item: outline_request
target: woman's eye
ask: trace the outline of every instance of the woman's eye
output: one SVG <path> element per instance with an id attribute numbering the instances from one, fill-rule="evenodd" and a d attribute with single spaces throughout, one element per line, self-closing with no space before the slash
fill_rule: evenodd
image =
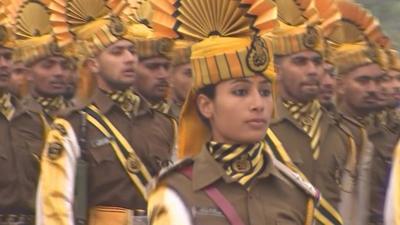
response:
<path id="1" fill-rule="evenodd" d="M 259 91 L 261 96 L 263 96 L 267 97 L 271 95 L 271 91 L 268 89 L 264 89 Z"/>
<path id="2" fill-rule="evenodd" d="M 239 96 L 245 96 L 247 94 L 247 90 L 245 89 L 236 89 L 238 90 L 234 90 L 233 93 L 234 95 Z"/>

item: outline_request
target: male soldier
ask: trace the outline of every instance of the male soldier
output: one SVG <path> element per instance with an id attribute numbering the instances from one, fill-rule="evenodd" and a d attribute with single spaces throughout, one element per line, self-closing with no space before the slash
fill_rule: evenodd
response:
<path id="1" fill-rule="evenodd" d="M 390 160 L 395 141 L 392 135 L 379 124 L 372 120 L 370 114 L 375 111 L 381 100 L 381 82 L 385 76 L 386 56 L 383 50 L 377 47 L 376 36 L 383 37 L 384 35 L 378 35 L 380 30 L 379 23 L 370 13 L 357 4 L 341 1 L 338 4 L 343 18 L 341 36 L 333 34 L 330 39 L 334 46 L 335 64 L 339 72 L 338 87 L 338 111 L 348 119 L 342 121 L 351 129 L 356 141 L 358 151 L 356 159 L 357 165 L 357 184 L 357 202 L 355 207 L 358 214 L 342 205 L 342 212 L 346 212 L 348 218 L 352 218 L 352 224 L 381 224 L 383 220 L 382 216 L 385 186 L 383 185 L 386 175 L 385 165 L 387 160 Z M 372 144 L 374 146 L 364 147 Z"/>
<path id="2" fill-rule="evenodd" d="M 65 56 L 62 51 L 57 45 L 55 40 L 51 36 L 50 16 L 47 6 L 42 3 L 32 3 L 32 1 L 24 1 L 24 4 L 20 5 L 16 11 L 17 13 L 15 25 L 17 32 L 16 50 L 14 54 L 14 61 L 21 65 L 25 66 L 27 78 L 30 84 L 30 95 L 24 100 L 24 104 L 30 108 L 44 114 L 49 124 L 57 112 L 67 107 L 68 105 L 63 96 L 67 90 L 67 83 L 73 73 L 74 65 L 73 60 Z M 27 18 L 34 13 L 39 14 L 34 19 L 40 21 L 40 23 L 27 22 Z M 29 18 L 29 22 L 33 20 L 33 18 Z"/>
<path id="3" fill-rule="evenodd" d="M 11 142 L 15 137 L 12 132 L 12 122 L 16 121 L 15 112 L 17 111 L 21 111 L 21 106 L 16 100 L 8 91 L 8 87 L 12 65 L 12 53 L 13 43 L 10 30 L 7 23 L 7 19 L 5 9 L 5 2 L 1 1 L 0 4 L 0 28 L 2 32 L 0 36 L 0 140 L 1 144 L 0 149 L 0 154 L 2 158 L 2 162 L 0 165 L 0 169 L 2 172 L 2 176 L 0 176 L 0 224 L 12 217 L 23 214 L 21 213 L 18 203 L 18 180 L 16 168 L 16 155 Z"/>
<path id="4" fill-rule="evenodd" d="M 380 83 L 382 87 L 382 97 L 383 97 L 381 109 L 381 113 L 378 114 L 384 121 L 384 126 L 395 135 L 400 136 L 400 113 L 398 107 L 400 100 L 400 62 L 399 57 L 397 51 L 393 50 L 387 50 L 388 60 L 388 67 L 385 75 Z"/>
<path id="5" fill-rule="evenodd" d="M 144 219 L 140 216 L 145 215 L 146 203 L 145 186 L 152 176 L 156 175 L 162 167 L 168 166 L 174 144 L 174 126 L 171 120 L 158 111 L 152 109 L 145 99 L 134 92 L 131 87 L 136 76 L 135 69 L 138 62 L 135 45 L 137 26 L 128 25 L 128 18 L 118 10 L 127 11 L 119 6 L 125 6 L 124 2 L 119 5 L 106 5 L 97 1 L 79 0 L 68 3 L 68 10 L 60 10 L 67 1 L 56 1 L 50 3 L 53 18 L 65 18 L 66 20 L 55 24 L 56 38 L 66 37 L 63 33 L 56 32 L 67 30 L 74 33 L 64 40 L 67 46 L 76 42 L 81 42 L 76 46 L 86 59 L 83 64 L 96 78 L 98 88 L 87 106 L 79 106 L 70 110 L 54 122 L 53 128 L 49 133 L 42 162 L 42 172 L 39 188 L 39 208 L 37 215 L 37 224 L 58 225 L 86 224 L 123 225 L 139 222 L 144 223 Z M 81 18 L 89 18 L 92 8 L 99 9 L 100 13 L 88 20 L 74 22 L 77 14 Z M 74 183 L 75 176 L 84 178 Z M 73 196 L 76 189 L 78 197 Z M 87 162 L 82 166 L 82 160 Z"/>
<path id="6" fill-rule="evenodd" d="M 333 111 L 335 107 L 335 101 L 336 81 L 336 77 L 337 73 L 334 67 L 335 66 L 328 62 L 324 62 L 323 68 L 324 70 L 324 74 L 320 84 L 319 102 L 325 109 L 329 111 Z"/>
<path id="7" fill-rule="evenodd" d="M 294 165 L 320 190 L 324 198 L 320 205 L 325 209 L 319 211 L 316 215 L 320 222 L 330 220 L 334 223 L 341 223 L 340 215 L 336 210 L 341 199 L 341 181 L 345 171 L 347 159 L 352 155 L 348 144 L 352 141 L 351 133 L 345 128 L 337 125 L 326 110 L 322 108 L 317 100 L 324 68 L 322 55 L 325 50 L 324 47 L 321 28 L 309 24 L 314 17 L 315 8 L 302 1 L 276 1 L 278 5 L 278 14 L 283 26 L 270 36 L 273 46 L 277 75 L 278 99 L 276 105 L 276 116 L 270 127 L 272 131 L 282 143 L 287 152 L 277 152 L 280 159 L 286 163 Z M 334 4 L 332 0 L 329 4 Z"/>
<path id="8" fill-rule="evenodd" d="M 147 34 L 147 38 L 142 39 L 136 42 L 138 57 L 139 55 L 139 63 L 136 71 L 137 75 L 133 86 L 136 91 L 143 96 L 146 100 L 150 102 L 152 108 L 164 113 L 169 113 L 170 109 L 170 106 L 167 101 L 168 95 L 170 91 L 170 77 L 172 66 L 172 47 L 171 42 L 163 38 L 156 38 L 152 29 L 146 25 L 139 28 L 137 28 L 139 33 Z M 146 0 L 143 0 L 137 14 L 136 20 L 140 21 L 143 24 L 149 24 L 147 19 L 150 19 L 143 15 L 150 15 L 149 10 L 151 10 L 150 1 Z"/>
<path id="9" fill-rule="evenodd" d="M 9 89 L 11 93 L 21 99 L 22 99 L 27 96 L 29 92 L 29 88 L 27 79 L 28 75 L 28 70 L 24 65 L 24 64 L 20 62 L 18 63 L 14 63 L 11 74 L 9 86 Z"/>
<path id="10" fill-rule="evenodd" d="M 337 5 L 342 18 L 338 24 L 340 28 L 327 37 L 328 48 L 333 62 L 338 73 L 337 82 L 336 100 L 337 104 L 333 115 L 339 123 L 345 125 L 351 132 L 354 142 L 352 144 L 356 149 L 354 157 L 349 159 L 352 165 L 349 171 L 350 179 L 342 180 L 342 200 L 339 206 L 339 210 L 342 215 L 345 224 L 366 224 L 368 219 L 368 205 L 370 181 L 371 165 L 373 154 L 373 147 L 368 137 L 367 132 L 364 126 L 357 118 L 367 116 L 376 105 L 377 97 L 377 82 L 383 73 L 378 64 L 374 64 L 367 53 L 373 51 L 365 38 L 366 26 L 362 21 L 371 21 L 376 22 L 376 19 L 368 12 L 359 5 L 344 1 L 339 1 Z M 362 73 L 363 68 L 355 72 L 358 67 L 367 67 L 368 73 Z M 369 81 L 362 82 L 362 78 Z M 362 15 L 357 18 L 353 15 Z"/>
<path id="11" fill-rule="evenodd" d="M 31 23 L 26 24 L 27 15 L 34 13 L 43 25 L 48 21 L 48 15 L 44 5 L 35 1 L 25 1 L 14 11 L 6 11 L 2 8 L 1 16 L 10 15 L 18 11 L 15 17 L 10 17 L 8 23 L 17 25 L 13 30 L 17 31 L 17 36 L 18 42 L 14 43 L 9 33 L 11 29 L 1 22 L 2 35 L 1 42 L 1 91 L 1 126 L 1 149 L 0 153 L 5 161 L 1 165 L 2 174 L 0 189 L 1 197 L 0 206 L 1 224 L 34 224 L 35 203 L 36 187 L 39 175 L 39 162 L 43 145 L 43 141 L 46 129 L 46 124 L 44 116 L 41 116 L 41 111 L 26 104 L 22 104 L 16 98 L 6 91 L 10 77 L 12 67 L 11 62 L 13 53 L 18 60 L 21 56 L 20 53 L 26 50 L 29 55 L 37 57 L 44 57 L 44 52 L 50 53 L 49 43 L 55 44 L 50 37 L 47 43 L 35 41 L 29 44 L 30 49 L 21 49 L 21 44 L 35 36 L 42 30 Z M 5 7 L 11 9 L 9 4 L 3 1 L 1 7 Z M 24 24 L 26 29 L 21 29 L 21 24 Z M 19 47 L 13 52 L 10 48 Z M 22 40 L 22 36 L 27 39 Z"/>
<path id="12" fill-rule="evenodd" d="M 396 76 L 398 68 L 395 68 L 399 65 L 397 61 L 399 60 L 395 54 L 389 55 L 389 65 L 383 79 L 380 80 L 379 85 L 380 91 L 384 91 L 381 96 L 386 94 L 386 104 L 379 107 L 377 112 L 374 113 L 370 118 L 368 126 L 368 134 L 371 141 L 374 145 L 374 159 L 371 166 L 371 179 L 370 215 L 369 224 L 374 225 L 379 225 L 383 224 L 383 213 L 386 193 L 388 185 L 392 164 L 394 150 L 399 138 L 399 123 L 398 113 L 395 107 L 395 101 L 391 95 L 395 93 L 391 91 L 391 84 L 389 83 L 395 81 L 391 76 Z"/>
<path id="13" fill-rule="evenodd" d="M 187 42 L 179 41 L 175 41 L 175 47 L 173 51 L 173 67 L 171 73 L 170 81 L 171 85 L 171 92 L 169 97 L 170 107 L 170 113 L 174 118 L 178 119 L 182 107 L 186 98 L 186 97 L 190 90 L 193 82 L 192 69 L 190 63 L 190 55 L 191 53 L 190 46 Z"/>

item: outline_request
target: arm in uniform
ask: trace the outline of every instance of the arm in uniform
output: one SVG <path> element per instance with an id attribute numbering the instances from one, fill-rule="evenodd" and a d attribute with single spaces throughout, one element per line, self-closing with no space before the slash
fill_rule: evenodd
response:
<path id="1" fill-rule="evenodd" d="M 77 160 L 80 156 L 80 150 L 76 135 L 70 123 L 63 119 L 56 119 L 52 128 L 49 132 L 46 142 L 41 164 L 41 175 L 38 187 L 37 201 L 36 224 L 39 225 L 73 225 L 74 223 L 73 209 L 75 178 Z"/>
<path id="2" fill-rule="evenodd" d="M 159 186 L 155 191 L 150 194 L 148 201 L 148 205 L 149 225 L 177 225 L 175 224 L 184 225 L 193 225 L 190 212 L 186 206 L 184 202 L 175 190 L 166 186 Z M 172 205 L 175 207 L 170 207 Z"/>
<path id="3" fill-rule="evenodd" d="M 384 225 L 400 225 L 400 142 L 398 142 L 396 147 L 395 154 L 393 162 L 392 170 L 386 197 L 384 215 Z"/>

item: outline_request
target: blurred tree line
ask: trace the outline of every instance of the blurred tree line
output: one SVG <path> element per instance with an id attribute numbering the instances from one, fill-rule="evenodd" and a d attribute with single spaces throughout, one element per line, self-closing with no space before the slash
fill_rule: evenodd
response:
<path id="1" fill-rule="evenodd" d="M 400 51 L 400 22 L 399 18 L 400 12 L 400 0 L 355 0 L 365 6 L 367 9 L 371 10 L 374 15 L 380 20 L 383 27 L 385 31 L 390 37 L 394 43 L 395 47 Z"/>

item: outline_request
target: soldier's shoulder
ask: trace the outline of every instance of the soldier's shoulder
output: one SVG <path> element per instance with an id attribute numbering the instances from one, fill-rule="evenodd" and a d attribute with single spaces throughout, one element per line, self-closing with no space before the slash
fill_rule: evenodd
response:
<path id="1" fill-rule="evenodd" d="M 73 104 L 66 108 L 61 110 L 57 113 L 56 117 L 65 119 L 69 119 L 75 116 L 80 114 L 89 104 L 88 102 L 79 101 L 75 101 Z"/>
<path id="2" fill-rule="evenodd" d="M 194 160 L 190 158 L 186 158 L 186 159 L 181 160 L 174 163 L 170 166 L 162 169 L 157 179 L 160 181 L 161 181 L 176 173 L 180 173 L 183 169 L 187 168 L 193 165 L 194 161 Z"/>
<path id="3" fill-rule="evenodd" d="M 194 163 L 193 159 L 187 158 L 174 163 L 170 166 L 162 169 L 157 177 L 153 178 L 153 180 L 149 183 L 148 188 L 148 193 L 150 193 L 157 189 L 160 185 L 164 186 L 162 185 L 171 186 L 170 184 L 174 184 L 178 185 L 183 184 L 179 181 L 174 180 L 174 178 L 179 177 L 180 180 L 182 178 L 186 176 L 181 172 L 185 169 L 190 168 L 193 164 Z"/>
<path id="4" fill-rule="evenodd" d="M 161 118 L 163 120 L 168 121 L 168 123 L 172 123 L 171 122 L 175 123 L 177 122 L 176 118 L 171 115 L 167 113 L 165 113 L 155 109 L 151 109 L 154 115 L 155 116 Z"/>
<path id="5" fill-rule="evenodd" d="M 349 125 L 354 126 L 361 129 L 362 128 L 364 127 L 363 124 L 362 124 L 355 119 L 345 115 L 341 114 L 340 113 L 341 120 L 348 124 Z"/>

